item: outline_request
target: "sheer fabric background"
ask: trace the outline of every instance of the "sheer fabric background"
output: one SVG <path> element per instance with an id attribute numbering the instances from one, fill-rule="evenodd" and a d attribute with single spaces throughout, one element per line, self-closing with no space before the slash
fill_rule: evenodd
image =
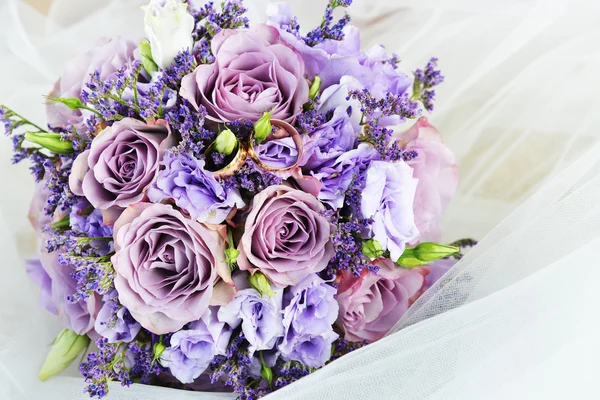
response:
<path id="1" fill-rule="evenodd" d="M 423 66 L 430 56 L 437 56 L 447 79 L 438 92 L 437 108 L 430 118 L 456 155 L 461 169 L 460 190 L 446 217 L 444 229 L 447 241 L 467 236 L 485 239 L 451 273 L 414 305 L 397 327 L 403 329 L 268 397 L 272 399 L 409 399 L 594 398 L 594 362 L 600 353 L 597 339 L 599 331 L 594 312 L 599 303 L 597 250 L 600 239 L 600 146 L 598 100 L 595 89 L 600 87 L 599 4 L 592 0 L 507 0 L 500 3 L 489 0 L 356 0 L 350 12 L 363 33 L 364 47 L 381 43 L 400 54 L 406 72 Z M 60 329 L 56 320 L 39 307 L 35 290 L 24 273 L 23 260 L 35 252 L 37 244 L 25 217 L 33 186 L 26 165 L 10 166 L 10 140 L 0 139 L 0 255 L 0 399 L 84 399 L 76 369 L 42 384 L 34 378 L 51 341 Z M 45 16 L 17 0 L 5 0 L 0 7 L 0 101 L 44 124 L 43 94 L 47 93 L 68 59 L 91 45 L 100 35 L 142 35 L 141 1 L 54 0 Z M 110 399 L 218 399 L 232 396 L 181 392 L 141 386 L 125 389 L 114 385 Z M 326 0 L 290 0 L 305 26 L 315 25 Z M 268 0 L 246 0 L 255 20 L 261 20 Z"/>

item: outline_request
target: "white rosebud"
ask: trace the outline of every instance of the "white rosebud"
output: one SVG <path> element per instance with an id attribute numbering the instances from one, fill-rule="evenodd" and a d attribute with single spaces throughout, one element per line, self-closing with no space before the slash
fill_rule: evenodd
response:
<path id="1" fill-rule="evenodd" d="M 180 51 L 188 49 L 191 50 L 193 45 L 192 33 L 195 23 L 193 16 L 187 12 L 187 5 L 180 0 L 151 0 L 149 5 L 141 8 L 145 11 L 145 32 L 151 47 L 153 61 L 161 68 L 165 68 L 169 66 Z"/>

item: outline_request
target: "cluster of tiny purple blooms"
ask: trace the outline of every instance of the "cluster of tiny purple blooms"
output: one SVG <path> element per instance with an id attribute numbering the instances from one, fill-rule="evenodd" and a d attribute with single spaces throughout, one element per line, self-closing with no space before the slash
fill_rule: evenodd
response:
<path id="1" fill-rule="evenodd" d="M 236 392 L 241 399 L 256 399 L 287 385 L 349 353 L 381 338 L 392 330 L 412 303 L 454 265 L 460 246 L 441 246 L 440 218 L 455 192 L 458 178 L 454 157 L 422 112 L 432 112 L 436 86 L 444 80 L 434 59 L 411 74 L 402 73 L 397 55 L 387 53 L 383 46 L 361 51 L 359 32 L 346 13 L 335 18 L 352 0 L 330 0 L 320 26 L 304 31 L 286 3 L 270 5 L 265 24 L 250 24 L 241 0 L 226 0 L 218 8 L 211 2 L 196 10 L 182 0 L 151 0 L 145 11 L 145 38 L 134 39 L 119 37 L 99 40 L 95 47 L 74 58 L 47 98 L 48 127 L 44 129 L 7 107 L 0 107 L 0 118 L 14 145 L 14 163 L 28 158 L 38 187 L 28 215 L 43 243 L 39 258 L 28 261 L 27 272 L 40 288 L 42 306 L 57 315 L 77 340 L 96 344 L 79 366 L 91 397 L 105 397 L 109 382 L 153 384 L 178 388 Z"/>

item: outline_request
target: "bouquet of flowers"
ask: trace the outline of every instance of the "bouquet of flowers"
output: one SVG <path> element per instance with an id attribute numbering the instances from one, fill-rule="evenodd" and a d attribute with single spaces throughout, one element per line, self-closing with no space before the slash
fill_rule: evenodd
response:
<path id="1" fill-rule="evenodd" d="M 461 258 L 461 248 L 473 244 L 470 240 L 441 245 L 440 216 L 454 195 L 458 177 L 453 154 L 443 145 L 438 131 L 420 114 L 433 111 L 434 87 L 444 81 L 434 59 L 410 76 L 398 70 L 399 58 L 379 46 L 361 52 L 359 34 L 346 13 L 337 19 L 337 9 L 348 7 L 352 0 L 329 0 L 321 25 L 303 35 L 298 21 L 285 3 L 269 6 L 266 24 L 250 24 L 241 1 L 229 0 L 217 7 L 211 2 L 198 9 L 180 0 L 152 0 L 144 9 L 146 39 L 110 38 L 74 58 L 47 97 L 48 128 L 39 126 L 7 107 L 0 108 L 0 116 L 14 144 L 14 162 L 28 159 L 38 186 L 28 215 L 42 242 L 39 258 L 28 261 L 27 272 L 40 287 L 42 306 L 59 317 L 67 328 L 57 337 L 39 374 L 42 381 L 63 370 L 84 351 L 88 352 L 80 366 L 90 396 L 105 397 L 109 380 L 129 385 L 135 382 L 195 390 L 236 392 L 242 399 L 256 399 L 299 379 L 354 350 L 378 340 L 392 330 L 409 306 Z"/>

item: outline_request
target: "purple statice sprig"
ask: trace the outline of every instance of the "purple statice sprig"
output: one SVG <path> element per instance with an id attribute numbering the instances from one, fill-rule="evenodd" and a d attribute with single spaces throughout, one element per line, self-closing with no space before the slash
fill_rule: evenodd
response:
<path id="1" fill-rule="evenodd" d="M 76 283 L 76 288 L 74 293 L 68 296 L 68 301 L 72 303 L 83 301 L 95 294 L 104 295 L 114 289 L 114 282 L 115 272 L 110 259 L 113 253 L 113 238 L 109 236 L 103 237 L 89 237 L 80 232 L 70 229 L 48 227 L 47 232 L 51 235 L 46 242 L 46 252 L 60 252 L 58 259 L 59 264 L 72 270 L 71 274 Z"/>
<path id="2" fill-rule="evenodd" d="M 81 94 L 82 102 L 87 106 L 96 110 L 102 117 L 106 121 L 117 121 L 127 117 L 136 117 L 140 115 L 142 110 L 139 104 L 137 84 L 143 67 L 141 61 L 135 60 L 130 67 L 121 67 L 113 79 L 106 80 L 102 80 L 98 70 L 91 73 L 90 78 Z M 130 95 L 127 100 L 123 97 L 127 90 Z"/>
<path id="3" fill-rule="evenodd" d="M 279 185 L 283 182 L 282 178 L 269 172 L 260 170 L 252 160 L 246 160 L 245 164 L 233 175 L 222 179 L 221 183 L 226 191 L 237 189 L 247 193 L 252 197 L 270 186 Z"/>
<path id="4" fill-rule="evenodd" d="M 118 381 L 123 386 L 129 386 L 135 381 L 145 384 L 150 383 L 153 377 L 165 371 L 159 363 L 153 362 L 154 356 L 152 341 L 135 340 L 129 343 L 109 343 L 108 339 L 101 337 L 95 342 L 99 350 L 88 354 L 85 361 L 80 364 L 80 371 L 83 376 L 87 386 L 83 391 L 91 397 L 96 397 L 100 399 L 106 396 L 109 390 L 108 385 L 109 381 Z"/>
<path id="5" fill-rule="evenodd" d="M 181 82 L 184 77 L 194 71 L 198 65 L 195 55 L 189 50 L 186 49 L 177 54 L 172 63 L 162 71 L 162 75 L 157 80 L 157 88 L 153 91 L 159 92 L 158 88 L 163 89 L 163 87 L 168 87 L 177 91 L 181 88 Z M 204 49 L 198 49 L 198 58 L 202 60 L 208 60 L 203 57 L 208 57 L 208 55 L 204 53 Z"/>
<path id="6" fill-rule="evenodd" d="M 431 58 L 424 69 L 417 69 L 414 73 L 413 93 L 411 97 L 411 101 L 420 101 L 426 110 L 430 112 L 433 111 L 434 107 L 435 90 L 433 88 L 442 83 L 445 79 L 440 70 L 437 69 L 438 58 Z"/>
<path id="7" fill-rule="evenodd" d="M 365 341 L 351 342 L 353 341 L 347 341 L 340 337 L 334 344 L 333 352 L 332 353 L 332 357 L 329 362 L 331 362 L 365 346 L 369 344 L 369 342 Z"/>
<path id="8" fill-rule="evenodd" d="M 295 361 L 287 361 L 280 366 L 276 366 L 278 370 L 277 376 L 274 380 L 273 384 L 275 388 L 281 388 L 286 386 L 308 375 L 316 370 L 316 369 L 308 367 L 299 362 Z"/>
<path id="9" fill-rule="evenodd" d="M 209 41 L 219 32 L 224 29 L 236 29 L 249 27 L 249 20 L 245 15 L 248 10 L 243 5 L 243 1 L 239 0 L 226 0 L 221 3 L 221 11 L 219 12 L 215 7 L 214 1 L 210 1 L 198 9 L 191 9 L 190 12 L 195 20 L 195 28 L 193 32 L 194 41 L 198 42 L 204 40 Z"/>
<path id="10" fill-rule="evenodd" d="M 339 7 L 347 8 L 352 4 L 352 0 L 330 0 L 326 8 L 324 16 L 321 25 L 308 33 L 304 38 L 304 42 L 309 46 L 313 47 L 321 43 L 325 40 L 343 40 L 345 36 L 343 30 L 349 23 L 351 19 L 348 13 L 344 13 L 344 16 L 333 24 L 334 17 L 333 14 L 335 9 Z M 293 25 L 295 31 L 298 31 L 297 20 Z M 292 22 L 290 22 L 290 26 L 292 26 Z"/>
<path id="11" fill-rule="evenodd" d="M 52 215 L 58 210 L 65 212 L 71 208 L 77 200 L 70 188 L 69 182 L 69 178 L 71 171 L 72 164 L 75 158 L 75 154 L 69 155 L 61 155 L 54 159 L 46 158 L 43 162 L 44 174 L 46 181 L 46 188 L 49 192 L 47 203 L 44 209 L 46 215 Z"/>
<path id="12" fill-rule="evenodd" d="M 206 110 L 201 106 L 197 111 L 186 99 L 181 99 L 178 105 L 167 113 L 166 119 L 170 127 L 173 131 L 179 132 L 181 139 L 180 143 L 168 151 L 173 154 L 187 153 L 198 159 L 203 159 L 205 151 L 208 147 L 216 138 L 217 134 L 214 132 L 204 128 L 206 116 L 207 116 Z"/>

